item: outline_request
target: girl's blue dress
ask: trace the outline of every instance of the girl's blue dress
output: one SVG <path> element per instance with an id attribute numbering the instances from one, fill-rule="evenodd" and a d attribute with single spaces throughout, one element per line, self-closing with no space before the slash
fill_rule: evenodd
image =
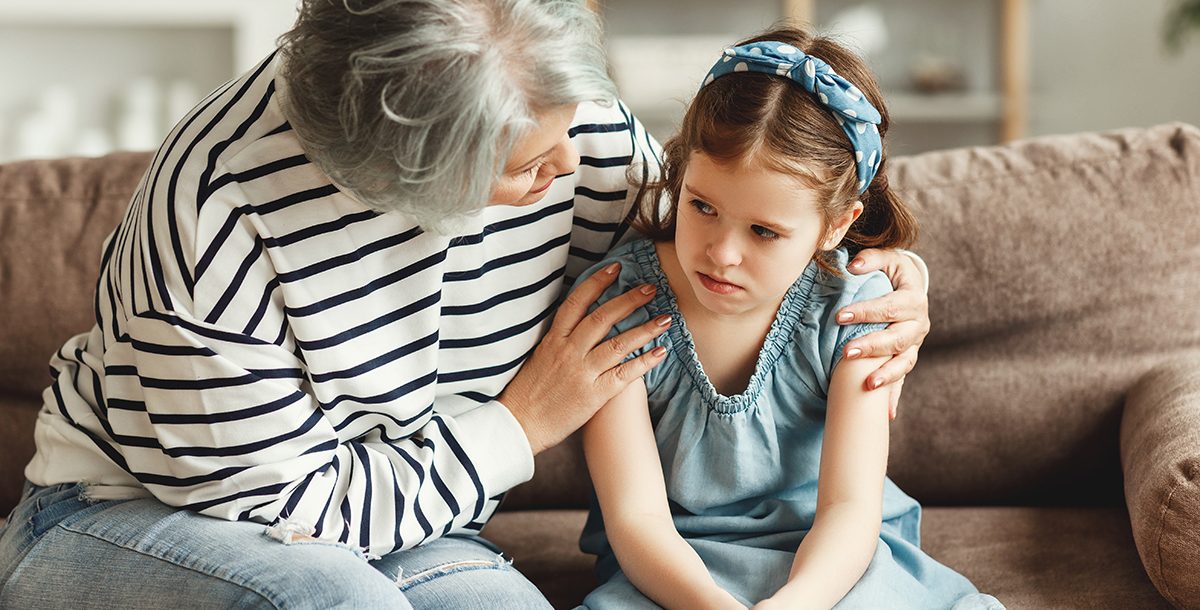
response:
<path id="1" fill-rule="evenodd" d="M 718 394 L 703 372 L 688 330 L 660 267 L 652 241 L 640 240 L 621 246 L 584 276 L 615 262 L 622 263 L 618 279 L 597 302 L 603 302 L 643 283 L 657 284 L 658 291 L 652 301 L 618 325 L 614 334 L 668 312 L 674 316 L 671 328 L 640 352 L 662 344 L 669 352 L 665 360 L 645 375 L 651 415 L 675 527 L 703 560 L 718 584 L 748 606 L 768 597 L 786 583 L 795 552 L 812 523 L 816 511 L 818 470 L 829 381 L 846 342 L 884 325 L 838 325 L 833 316 L 847 304 L 880 296 L 892 290 L 888 278 L 879 272 L 857 277 L 845 272 L 848 254 L 839 249 L 836 260 L 843 277 L 834 277 L 810 263 L 786 295 L 762 347 L 755 370 L 744 393 L 732 397 Z M 881 538 L 868 570 L 836 608 L 1004 608 L 994 597 L 979 594 L 966 578 L 933 560 L 919 549 L 920 505 L 885 479 Z M 580 543 L 584 551 L 598 556 L 597 575 L 601 585 L 584 600 L 584 607 L 595 609 L 657 608 L 636 589 L 622 572 L 607 540 L 598 508 L 594 503 Z"/>

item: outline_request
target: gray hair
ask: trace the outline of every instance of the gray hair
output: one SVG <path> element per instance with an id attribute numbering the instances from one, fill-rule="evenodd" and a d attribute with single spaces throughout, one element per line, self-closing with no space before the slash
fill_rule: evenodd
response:
<path id="1" fill-rule="evenodd" d="M 536 115 L 545 109 L 588 101 L 611 103 L 617 92 L 607 73 L 600 23 L 581 0 L 304 0 L 295 26 L 280 38 L 285 113 L 314 163 L 371 208 L 410 215 L 426 230 L 441 233 L 453 231 L 463 218 L 482 209 L 517 140 L 536 124 Z"/>

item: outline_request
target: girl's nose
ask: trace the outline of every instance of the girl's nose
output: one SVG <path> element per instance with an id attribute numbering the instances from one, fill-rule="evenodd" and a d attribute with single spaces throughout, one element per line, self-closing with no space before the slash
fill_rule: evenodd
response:
<path id="1" fill-rule="evenodd" d="M 733 236 L 727 232 L 717 232 L 710 239 L 706 252 L 711 261 L 718 267 L 729 267 L 738 265 L 741 261 L 740 250 Z"/>

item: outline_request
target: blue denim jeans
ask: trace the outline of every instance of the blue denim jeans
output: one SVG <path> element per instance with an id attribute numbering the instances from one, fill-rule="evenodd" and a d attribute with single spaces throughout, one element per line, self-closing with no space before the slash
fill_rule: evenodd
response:
<path id="1" fill-rule="evenodd" d="M 225 521 L 170 507 L 150 498 L 95 502 L 87 499 L 82 483 L 43 487 L 29 485 L 0 535 L 0 608 L 119 608 L 123 609 L 258 608 L 486 609 L 507 608 L 551 608 L 543 596 L 492 544 L 478 537 L 445 537 L 415 548 L 368 561 L 358 550 L 339 544 L 314 541 L 285 543 L 269 535 L 264 524 Z"/>

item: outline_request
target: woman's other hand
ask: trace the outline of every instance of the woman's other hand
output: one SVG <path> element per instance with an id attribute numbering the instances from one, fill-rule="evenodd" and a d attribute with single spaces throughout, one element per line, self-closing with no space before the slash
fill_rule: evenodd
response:
<path id="1" fill-rule="evenodd" d="M 618 276 L 619 265 L 615 263 L 591 275 L 570 293 L 559 308 L 549 331 L 517 374 L 497 399 L 509 409 L 524 429 L 534 454 L 556 445 L 589 420 L 595 412 L 632 382 L 662 360 L 666 351 L 659 347 L 626 362 L 626 356 L 648 343 L 669 327 L 670 316 L 660 316 L 607 340 L 610 328 L 653 298 L 655 287 L 651 285 L 640 286 L 608 301 L 589 314 L 588 308 Z"/>
<path id="2" fill-rule="evenodd" d="M 840 324 L 861 323 L 889 323 L 888 328 L 853 340 L 846 345 L 844 358 L 854 358 L 891 356 L 888 360 L 867 379 L 872 389 L 890 384 L 890 418 L 895 419 L 904 378 L 916 365 L 919 349 L 930 329 L 930 321 L 928 315 L 927 278 L 912 256 L 897 250 L 866 249 L 860 252 L 849 265 L 849 271 L 855 275 L 881 270 L 888 276 L 895 291 L 879 298 L 853 304 L 841 310 L 836 318 Z"/>

